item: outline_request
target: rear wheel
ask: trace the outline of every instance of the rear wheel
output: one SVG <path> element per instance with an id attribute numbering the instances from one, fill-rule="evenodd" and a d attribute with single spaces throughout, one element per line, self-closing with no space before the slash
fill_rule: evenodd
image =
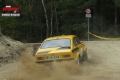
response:
<path id="1" fill-rule="evenodd" d="M 82 61 L 86 61 L 88 58 L 87 52 L 85 51 L 83 52 L 83 56 L 81 60 Z"/>

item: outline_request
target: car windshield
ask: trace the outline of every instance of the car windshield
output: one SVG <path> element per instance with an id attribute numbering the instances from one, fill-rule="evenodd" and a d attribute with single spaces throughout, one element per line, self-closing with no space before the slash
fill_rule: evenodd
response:
<path id="1" fill-rule="evenodd" d="M 46 48 L 59 47 L 70 47 L 70 39 L 55 39 L 53 40 L 48 40 L 43 43 L 41 47 L 42 48 Z"/>

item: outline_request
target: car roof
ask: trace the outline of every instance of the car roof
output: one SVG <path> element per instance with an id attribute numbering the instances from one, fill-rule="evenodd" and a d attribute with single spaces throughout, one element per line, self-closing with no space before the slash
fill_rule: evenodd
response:
<path id="1" fill-rule="evenodd" d="M 56 36 L 50 37 L 44 40 L 49 40 L 61 38 L 67 38 L 71 39 L 77 36 L 74 35 L 63 35 L 59 36 Z"/>

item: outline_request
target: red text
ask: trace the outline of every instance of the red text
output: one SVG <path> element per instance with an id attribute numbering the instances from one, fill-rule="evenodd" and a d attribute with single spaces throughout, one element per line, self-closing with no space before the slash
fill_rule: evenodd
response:
<path id="1" fill-rule="evenodd" d="M 13 7 L 6 7 L 2 8 L 2 11 L 17 11 L 21 8 Z"/>

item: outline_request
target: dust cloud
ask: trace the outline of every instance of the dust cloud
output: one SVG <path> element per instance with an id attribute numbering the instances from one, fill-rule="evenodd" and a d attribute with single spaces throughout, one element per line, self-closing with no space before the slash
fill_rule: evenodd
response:
<path id="1" fill-rule="evenodd" d="M 119 69 L 120 63 L 120 57 L 119 59 L 120 53 L 120 46 L 117 44 L 120 44 L 120 42 L 108 41 L 93 41 L 89 42 L 85 42 L 85 43 L 88 48 L 88 60 L 81 63 L 80 66 L 77 66 L 74 62 L 70 61 L 52 62 L 53 63 L 39 64 L 35 63 L 35 61 L 34 56 L 30 55 L 32 54 L 30 50 L 27 50 L 22 53 L 20 62 L 15 64 L 18 66 L 16 67 L 18 68 L 11 72 L 9 74 L 8 80 L 119 80 L 120 78 L 120 67 Z"/>
<path id="2" fill-rule="evenodd" d="M 43 64 L 35 63 L 35 59 L 34 58 L 29 51 L 25 50 L 27 51 L 25 51 L 22 53 L 20 62 L 16 65 L 18 65 L 18 67 L 14 72 L 9 75 L 9 80 L 73 80 L 72 77 L 74 75 L 80 75 L 81 73 L 81 68 L 71 61 L 55 62 L 55 61 L 51 63 L 47 63 Z"/>

